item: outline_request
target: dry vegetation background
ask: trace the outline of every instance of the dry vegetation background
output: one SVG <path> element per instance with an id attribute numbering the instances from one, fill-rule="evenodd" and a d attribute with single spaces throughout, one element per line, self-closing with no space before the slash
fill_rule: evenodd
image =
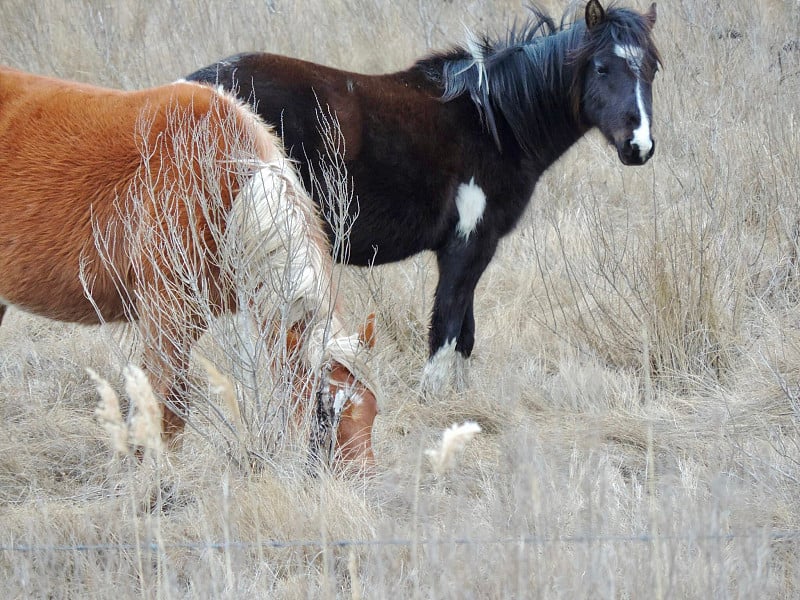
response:
<path id="1" fill-rule="evenodd" d="M 113 328 L 85 328 L 51 323 L 11 310 L 0 330 L 0 588 L 3 597 L 521 598 L 796 597 L 800 594 L 800 114 L 800 6 L 795 0 L 733 1 L 680 0 L 660 2 L 656 34 L 665 62 L 654 89 L 656 157 L 641 169 L 625 169 L 597 134 L 586 137 L 544 177 L 518 230 L 504 241 L 476 295 L 477 340 L 469 392 L 424 404 L 417 393 L 436 267 L 429 255 L 373 271 L 344 269 L 346 300 L 354 312 L 378 311 L 379 350 L 371 362 L 385 393 L 374 433 L 380 473 L 369 481 L 307 476 L 301 461 L 276 463 L 259 473 L 245 473 L 193 433 L 158 473 L 113 459 L 93 412 L 98 397 L 85 366 L 121 385 L 125 337 Z M 278 0 L 126 2 L 4 0 L 0 6 L 0 62 L 29 71 L 130 89 L 165 83 L 234 52 L 259 48 L 371 73 L 403 68 L 427 51 L 463 41 L 463 27 L 497 32 L 526 11 L 517 1 Z M 445 426 L 474 419 L 483 429 L 449 472 L 434 474 L 423 451 L 436 445 Z M 149 499 L 162 493 L 170 499 L 164 511 L 146 510 Z M 565 6 L 552 1 L 545 5 L 559 16 Z"/>

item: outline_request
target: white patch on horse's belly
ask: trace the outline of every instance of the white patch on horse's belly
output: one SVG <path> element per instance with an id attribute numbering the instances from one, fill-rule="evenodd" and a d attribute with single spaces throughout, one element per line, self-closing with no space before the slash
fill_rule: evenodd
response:
<path id="1" fill-rule="evenodd" d="M 483 190 L 474 181 L 472 177 L 468 183 L 464 183 L 459 186 L 456 198 L 456 205 L 459 215 L 459 220 L 457 226 L 458 233 L 465 239 L 469 237 L 483 217 L 486 205 L 486 196 Z"/>

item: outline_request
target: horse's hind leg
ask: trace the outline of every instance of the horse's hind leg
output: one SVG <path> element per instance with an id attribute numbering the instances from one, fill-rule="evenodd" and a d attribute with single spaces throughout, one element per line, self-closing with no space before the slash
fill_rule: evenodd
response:
<path id="1" fill-rule="evenodd" d="M 4 304 L 0 304 L 0 324 L 2 324 L 3 319 L 7 309 L 7 306 Z"/>
<path id="2" fill-rule="evenodd" d="M 173 302 L 164 302 L 155 306 L 149 303 L 146 309 L 139 312 L 140 328 L 145 348 L 143 354 L 143 367 L 148 376 L 155 395 L 162 403 L 162 435 L 166 442 L 174 442 L 176 438 L 184 429 L 188 411 L 188 373 L 191 348 L 205 329 L 204 324 L 188 318 L 185 313 L 186 305 L 178 306 Z"/>

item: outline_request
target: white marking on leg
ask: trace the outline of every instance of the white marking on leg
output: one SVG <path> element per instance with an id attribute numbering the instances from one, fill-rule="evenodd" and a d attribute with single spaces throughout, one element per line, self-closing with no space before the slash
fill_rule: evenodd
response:
<path id="1" fill-rule="evenodd" d="M 469 182 L 460 185 L 456 196 L 456 205 L 459 215 L 459 221 L 457 225 L 457 230 L 460 236 L 466 240 L 475 229 L 480 221 L 482 220 L 486 204 L 486 196 L 483 190 L 474 181 L 472 177 Z"/>
<path id="2" fill-rule="evenodd" d="M 454 338 L 440 347 L 432 357 L 431 356 L 425 365 L 422 376 L 421 385 L 423 393 L 427 395 L 434 396 L 441 394 L 448 384 L 453 372 L 456 355 L 455 347 L 456 345 L 456 339 Z"/>
<path id="3" fill-rule="evenodd" d="M 454 382 L 455 390 L 459 393 L 465 393 L 469 388 L 469 366 L 470 362 L 468 358 L 463 355 L 459 352 L 456 352 L 454 363 Z"/>

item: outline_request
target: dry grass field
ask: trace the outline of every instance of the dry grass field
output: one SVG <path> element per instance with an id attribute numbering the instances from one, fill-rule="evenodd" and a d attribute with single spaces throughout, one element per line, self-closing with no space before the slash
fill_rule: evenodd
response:
<path id="1" fill-rule="evenodd" d="M 0 595 L 5 598 L 795 598 L 800 594 L 800 9 L 796 0 L 663 0 L 655 33 L 665 63 L 654 86 L 656 155 L 644 168 L 625 168 L 597 133 L 581 141 L 542 179 L 520 227 L 504 241 L 476 291 L 477 340 L 468 391 L 423 403 L 417 387 L 426 355 L 426 328 L 436 279 L 432 255 L 369 271 L 343 267 L 343 293 L 354 314 L 378 313 L 378 345 L 370 362 L 384 392 L 374 434 L 378 471 L 370 480 L 308 474 L 299 454 L 284 453 L 258 471 L 245 470 L 201 430 L 188 432 L 182 448 L 153 466 L 115 458 L 93 412 L 99 398 L 86 366 L 103 376 L 124 396 L 122 368 L 138 356 L 130 335 L 118 327 L 87 328 L 53 323 L 11 309 L 0 330 Z M 267 0 L 105 3 L 94 0 L 4 0 L 0 5 L 0 63 L 38 73 L 131 89 L 168 82 L 231 53 L 254 49 L 279 52 L 367 73 L 402 69 L 427 51 L 463 41 L 464 27 L 497 33 L 526 12 L 521 2 L 464 0 Z M 448 470 L 434 471 L 424 450 L 436 447 L 445 427 L 474 420 L 482 429 Z M 202 340 L 200 351 L 213 356 L 213 340 Z M 565 5 L 551 0 L 545 6 L 559 16 Z"/>

